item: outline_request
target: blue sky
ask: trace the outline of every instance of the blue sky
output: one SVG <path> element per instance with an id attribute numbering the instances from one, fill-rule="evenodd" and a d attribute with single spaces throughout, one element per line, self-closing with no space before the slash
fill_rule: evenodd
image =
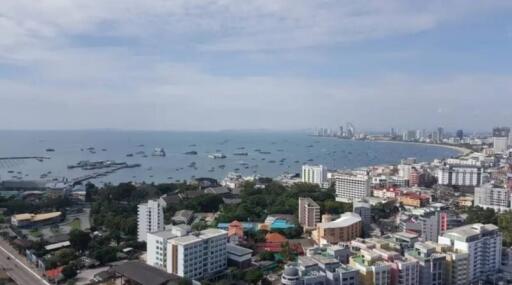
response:
<path id="1" fill-rule="evenodd" d="M 331 128 L 350 120 L 360 129 L 373 130 L 444 127 L 451 129 L 487 130 L 496 125 L 512 125 L 512 85 L 512 1 L 397 1 L 381 0 L 347 1 L 263 0 L 259 1 L 209 0 L 138 1 L 132 0 L 75 1 L 53 0 L 49 1 L 6 0 L 0 13 L 0 129 L 69 129 L 102 128 L 178 130 L 255 129 L 301 129 L 327 126 Z"/>

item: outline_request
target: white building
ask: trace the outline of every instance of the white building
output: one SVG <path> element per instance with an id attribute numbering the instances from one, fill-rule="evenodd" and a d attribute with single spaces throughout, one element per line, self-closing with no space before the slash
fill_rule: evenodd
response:
<path id="1" fill-rule="evenodd" d="M 479 206 L 483 208 L 491 208 L 498 212 L 510 210 L 511 208 L 511 199 L 510 190 L 505 188 L 496 187 L 491 184 L 485 184 L 480 187 L 476 187 L 474 194 L 474 205 Z"/>
<path id="2" fill-rule="evenodd" d="M 506 127 L 498 127 L 493 129 L 493 148 L 495 153 L 505 153 L 508 149 L 509 144 L 510 128 Z"/>
<path id="3" fill-rule="evenodd" d="M 371 196 L 371 180 L 370 176 L 361 174 L 334 174 L 335 183 L 336 197 L 336 201 L 347 202 L 351 202 L 354 200 L 362 200 L 363 198 Z"/>
<path id="4" fill-rule="evenodd" d="M 438 184 L 442 185 L 463 186 L 479 186 L 483 183 L 483 179 L 484 169 L 480 163 L 476 161 L 472 160 L 465 161 L 461 160 L 449 159 L 444 165 L 440 166 L 437 172 Z"/>
<path id="5" fill-rule="evenodd" d="M 165 270 L 167 266 L 167 240 L 177 237 L 170 231 L 160 231 L 162 232 L 148 233 L 147 236 L 147 245 L 146 249 L 147 253 L 146 262 L 149 265 Z"/>
<path id="6" fill-rule="evenodd" d="M 199 280 L 227 270 L 227 232 L 219 229 L 208 229 L 199 232 L 193 233 L 189 235 L 172 239 L 168 241 L 167 254 L 167 272 L 189 279 Z"/>
<path id="7" fill-rule="evenodd" d="M 147 233 L 156 232 L 164 230 L 164 218 L 163 209 L 158 200 L 150 200 L 146 203 L 140 204 L 138 206 L 138 241 L 147 241 Z"/>
<path id="8" fill-rule="evenodd" d="M 302 177 L 302 182 L 306 183 L 310 183 L 317 184 L 322 187 L 327 183 L 327 169 L 325 166 L 321 165 L 307 165 L 307 164 L 302 166 L 302 172 L 301 179 Z"/>
<path id="9" fill-rule="evenodd" d="M 190 226 L 184 225 L 178 225 L 174 226 L 171 226 L 171 228 L 166 230 L 147 234 L 147 240 L 146 253 L 147 251 L 146 264 L 157 267 L 161 269 L 166 270 L 167 266 L 167 245 L 169 240 L 175 238 L 187 235 L 191 230 Z"/>
<path id="10" fill-rule="evenodd" d="M 317 226 L 315 225 L 320 222 L 320 206 L 314 201 L 310 198 L 306 197 L 299 197 L 298 208 L 298 220 L 299 224 L 303 226 L 305 230 L 313 229 Z"/>
<path id="11" fill-rule="evenodd" d="M 464 253 L 468 253 L 469 257 L 469 262 L 468 275 L 471 282 L 485 278 L 490 274 L 496 273 L 499 269 L 501 265 L 502 241 L 502 236 L 497 226 L 490 224 L 472 224 L 449 230 L 439 238 L 439 243 L 449 245 L 457 252 Z"/>

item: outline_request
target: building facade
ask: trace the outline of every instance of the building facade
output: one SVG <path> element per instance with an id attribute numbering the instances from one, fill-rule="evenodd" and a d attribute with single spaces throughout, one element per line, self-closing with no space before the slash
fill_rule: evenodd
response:
<path id="1" fill-rule="evenodd" d="M 200 280 L 224 272 L 227 268 L 227 231 L 216 229 L 208 229 L 202 231 L 190 234 L 186 236 L 175 238 L 168 241 L 167 250 L 167 272 L 189 279 Z"/>
<path id="2" fill-rule="evenodd" d="M 469 254 L 469 260 L 468 273 L 469 281 L 473 282 L 484 279 L 489 275 L 495 273 L 499 270 L 501 264 L 502 250 L 502 236 L 497 227 L 491 224 L 473 224 L 452 229 L 448 231 L 443 235 L 439 237 L 439 243 L 451 246 L 457 252 Z"/>
<path id="3" fill-rule="evenodd" d="M 475 188 L 474 197 L 474 205 L 479 206 L 483 208 L 491 208 L 498 212 L 506 211 L 511 209 L 511 199 L 510 190 L 506 188 L 498 187 L 494 186 L 491 184 L 486 184 Z"/>
<path id="4" fill-rule="evenodd" d="M 313 239 L 319 244 L 337 244 L 343 242 L 350 241 L 362 235 L 362 220 L 360 216 L 354 213 L 348 212 L 342 215 L 337 220 L 329 222 L 317 224 L 317 228 L 312 234 Z"/>
<path id="5" fill-rule="evenodd" d="M 164 218 L 163 209 L 158 200 L 150 200 L 146 203 L 140 204 L 138 206 L 138 241 L 147 241 L 147 233 L 162 231 L 164 230 Z"/>
<path id="6" fill-rule="evenodd" d="M 310 230 L 315 228 L 317 223 L 319 223 L 321 218 L 320 213 L 320 206 L 314 201 L 310 198 L 299 197 L 298 218 L 299 224 L 306 230 Z"/>
<path id="7" fill-rule="evenodd" d="M 321 165 L 303 165 L 302 168 L 302 172 L 301 179 L 302 177 L 302 182 L 307 183 L 318 184 L 319 186 L 323 187 L 327 181 L 327 169 L 325 166 Z"/>
<path id="8" fill-rule="evenodd" d="M 336 197 L 336 201 L 347 202 L 351 202 L 355 200 L 360 200 L 366 197 L 371 196 L 371 179 L 369 175 L 357 174 L 335 174 L 334 177 L 335 181 Z"/>

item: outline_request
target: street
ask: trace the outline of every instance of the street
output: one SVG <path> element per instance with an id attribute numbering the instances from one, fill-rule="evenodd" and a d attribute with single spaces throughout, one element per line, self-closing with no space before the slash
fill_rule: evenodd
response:
<path id="1" fill-rule="evenodd" d="M 7 273 L 17 284 L 22 285 L 28 284 L 41 285 L 50 285 L 50 283 L 45 280 L 41 277 L 31 268 L 27 265 L 25 259 L 16 252 L 4 240 L 0 240 L 0 267 L 5 269 Z"/>

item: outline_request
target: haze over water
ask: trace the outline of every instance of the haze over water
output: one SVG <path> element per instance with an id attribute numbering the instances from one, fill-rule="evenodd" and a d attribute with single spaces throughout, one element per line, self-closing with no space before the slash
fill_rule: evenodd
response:
<path id="1" fill-rule="evenodd" d="M 74 178 L 96 170 L 86 171 L 79 169 L 67 169 L 67 165 L 74 164 L 82 160 L 111 160 L 142 164 L 140 168 L 124 169 L 108 176 L 97 179 L 95 183 L 110 182 L 116 183 L 129 181 L 168 182 L 196 177 L 211 177 L 221 179 L 238 168 L 240 173 L 246 175 L 257 174 L 274 177 L 286 172 L 299 173 L 303 163 L 325 164 L 330 168 L 346 169 L 379 164 L 398 163 L 402 158 L 415 157 L 420 161 L 425 161 L 457 155 L 457 151 L 442 147 L 413 144 L 400 144 L 360 141 L 353 141 L 330 138 L 311 137 L 304 133 L 294 132 L 257 132 L 239 131 L 209 132 L 160 132 L 138 131 L 0 131 L 0 156 L 48 156 L 52 158 L 41 162 L 34 160 L 15 163 L 3 163 L 0 167 L 0 178 L 9 179 L 13 176 L 21 176 L 25 179 L 40 179 L 40 174 L 52 171 L 48 178 L 59 177 Z M 152 157 L 151 153 L 155 147 L 163 147 L 167 153 L 167 157 Z M 215 152 L 223 152 L 227 159 L 210 159 L 207 155 Z M 247 152 L 248 156 L 233 156 L 237 152 Z M 96 153 L 87 152 L 87 147 L 95 147 Z M 198 155 L 184 155 L 188 151 L 197 151 Z M 149 157 L 135 154 L 143 150 Z M 196 161 L 196 169 L 187 166 Z M 46 148 L 53 148 L 56 152 L 46 152 Z M 257 149 L 271 154 L 258 153 Z M 218 167 L 225 164 L 224 170 Z M 134 154 L 127 158 L 126 154 Z M 9 169 L 15 173 L 8 173 Z"/>

